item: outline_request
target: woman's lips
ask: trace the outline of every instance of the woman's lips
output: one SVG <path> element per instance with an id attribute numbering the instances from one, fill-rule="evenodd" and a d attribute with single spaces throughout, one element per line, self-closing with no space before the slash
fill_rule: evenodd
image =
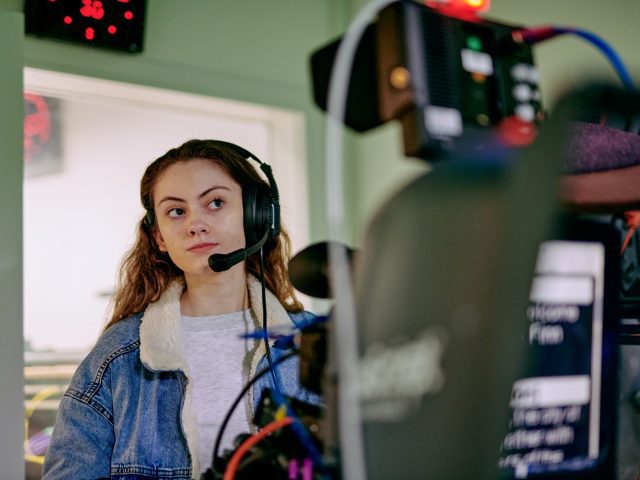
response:
<path id="1" fill-rule="evenodd" d="M 199 243 L 187 249 L 191 252 L 196 253 L 208 253 L 215 248 L 219 244 L 215 243 L 210 243 L 206 242 L 204 243 Z"/>

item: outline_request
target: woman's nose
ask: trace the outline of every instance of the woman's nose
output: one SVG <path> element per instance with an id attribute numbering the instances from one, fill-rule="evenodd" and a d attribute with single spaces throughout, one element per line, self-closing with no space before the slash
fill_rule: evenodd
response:
<path id="1" fill-rule="evenodd" d="M 189 234 L 192 235 L 196 235 L 206 233 L 210 232 L 209 231 L 209 227 L 204 223 L 200 221 L 196 221 L 191 224 L 189 228 Z"/>

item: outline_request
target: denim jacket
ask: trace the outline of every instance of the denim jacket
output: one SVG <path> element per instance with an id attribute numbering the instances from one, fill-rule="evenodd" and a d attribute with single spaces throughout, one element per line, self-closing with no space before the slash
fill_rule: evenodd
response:
<path id="1" fill-rule="evenodd" d="M 180 326 L 180 299 L 184 285 L 178 282 L 170 286 L 156 302 L 149 305 L 144 313 L 119 321 L 103 333 L 92 350 L 78 367 L 60 404 L 51 442 L 45 460 L 43 480 L 83 480 L 107 478 L 120 480 L 147 479 L 190 479 L 199 477 L 200 467 L 197 463 L 198 441 L 187 362 L 184 354 Z M 282 393 L 318 403 L 300 390 L 298 382 L 298 360 L 294 357 L 275 367 Z M 307 321 L 314 316 L 307 312 L 288 314 L 272 293 L 267 291 L 267 315 L 269 328 Z M 254 322 L 262 318 L 261 282 L 249 275 L 248 286 Z M 251 377 L 267 365 L 264 344 L 260 342 L 249 361 Z M 262 387 L 270 385 L 272 375 L 264 375 L 249 394 L 247 409 L 256 407 Z"/>

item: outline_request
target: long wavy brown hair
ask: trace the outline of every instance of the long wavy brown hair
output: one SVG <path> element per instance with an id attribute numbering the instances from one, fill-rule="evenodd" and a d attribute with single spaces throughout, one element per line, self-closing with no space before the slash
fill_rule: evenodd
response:
<path id="1" fill-rule="evenodd" d="M 190 140 L 180 146 L 170 150 L 150 164 L 145 171 L 141 180 L 140 193 L 141 202 L 146 212 L 152 212 L 152 215 L 143 217 L 138 224 L 135 244 L 124 256 L 119 272 L 116 289 L 112 299 L 113 312 L 104 329 L 134 314 L 144 311 L 148 304 L 158 300 L 170 284 L 176 279 L 184 281 L 184 274 L 173 262 L 166 252 L 160 251 L 152 233 L 157 227 L 153 210 L 154 201 L 153 196 L 155 185 L 162 173 L 171 165 L 196 159 L 208 159 L 222 166 L 243 189 L 252 184 L 268 185 L 258 174 L 250 162 L 242 156 L 239 149 L 228 143 L 214 140 Z M 302 310 L 303 306 L 296 298 L 294 290 L 288 275 L 287 265 L 291 254 L 289 236 L 282 224 L 278 236 L 264 244 L 264 277 L 265 285 L 278 299 L 287 311 L 294 312 Z M 246 271 L 258 277 L 260 269 L 259 255 L 253 255 L 245 260 Z"/>

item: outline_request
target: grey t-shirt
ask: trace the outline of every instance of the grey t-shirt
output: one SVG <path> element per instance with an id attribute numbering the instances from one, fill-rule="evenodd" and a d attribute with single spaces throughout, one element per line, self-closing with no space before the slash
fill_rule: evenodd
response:
<path id="1" fill-rule="evenodd" d="M 234 400 L 248 380 L 248 368 L 245 364 L 245 358 L 256 346 L 255 341 L 238 338 L 251 330 L 252 323 L 250 309 L 227 314 L 202 317 L 194 317 L 182 316 L 182 323 L 184 347 L 190 371 L 189 375 L 193 394 L 193 405 L 197 420 L 201 474 L 211 466 L 215 440 L 223 420 Z M 248 413 L 242 401 L 235 410 L 223 434 L 219 454 L 223 454 L 224 448 L 233 448 L 233 440 L 238 434 L 250 431 Z"/>

